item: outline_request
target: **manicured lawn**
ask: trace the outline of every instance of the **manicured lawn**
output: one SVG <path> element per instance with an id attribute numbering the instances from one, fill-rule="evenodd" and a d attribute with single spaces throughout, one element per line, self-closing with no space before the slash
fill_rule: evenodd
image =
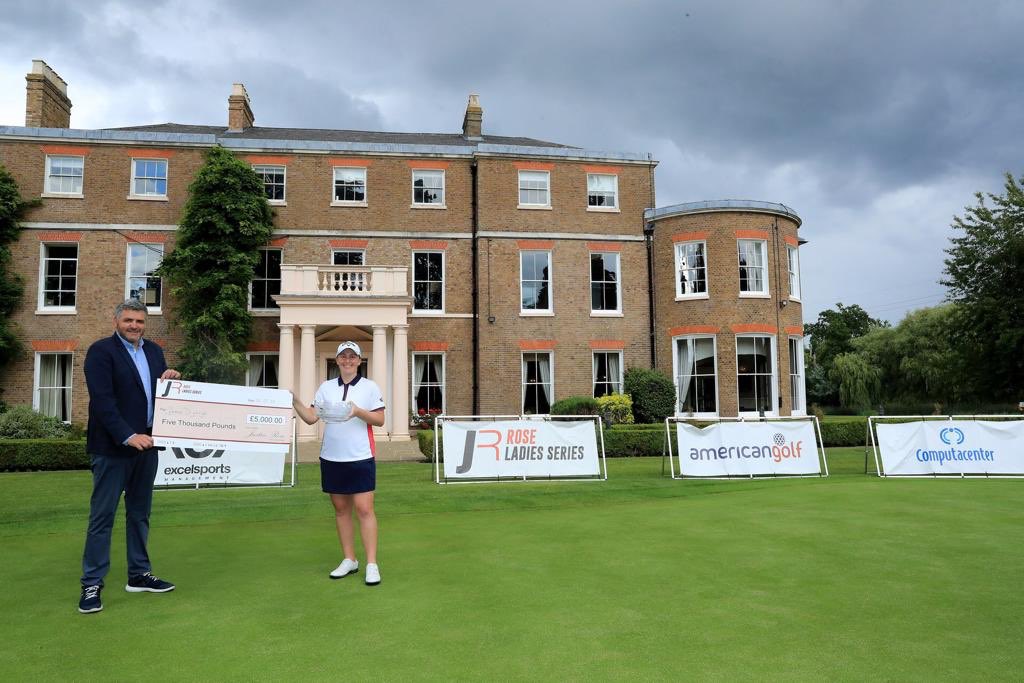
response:
<path id="1" fill-rule="evenodd" d="M 125 594 L 123 525 L 116 526 L 113 563 L 101 614 L 77 614 L 78 577 L 90 482 L 86 472 L 0 474 L 1 680 L 680 680 L 1019 680 L 1024 667 L 1024 595 L 1020 590 L 1020 569 L 1024 564 L 1024 480 L 883 480 L 863 474 L 863 448 L 830 450 L 833 478 L 766 481 L 673 481 L 661 475 L 661 459 L 610 460 L 608 482 L 436 486 L 425 463 L 384 463 L 378 469 L 382 586 L 367 588 L 359 575 L 331 582 L 326 575 L 340 560 L 329 505 L 319 490 L 316 466 L 301 466 L 296 489 L 161 491 L 156 494 L 151 543 L 155 572 L 179 584 L 173 594 Z"/>

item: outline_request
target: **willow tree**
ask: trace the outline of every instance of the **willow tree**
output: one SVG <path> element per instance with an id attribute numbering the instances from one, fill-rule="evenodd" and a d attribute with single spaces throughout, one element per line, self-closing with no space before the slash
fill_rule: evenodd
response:
<path id="1" fill-rule="evenodd" d="M 843 353 L 834 357 L 829 376 L 838 385 L 840 402 L 842 406 L 862 411 L 870 409 L 873 401 L 880 393 L 882 370 L 868 363 L 863 357 L 855 353 Z"/>
<path id="2" fill-rule="evenodd" d="M 168 280 L 175 304 L 177 321 L 184 333 L 185 341 L 179 352 L 179 368 L 185 377 L 199 381 L 241 383 L 246 369 L 245 348 L 251 335 L 252 317 L 248 309 L 248 288 L 259 259 L 259 247 L 267 245 L 272 233 L 272 213 L 266 199 L 262 181 L 252 168 L 221 146 L 211 149 L 189 188 L 189 195 L 172 252 L 164 258 L 158 273 Z"/>

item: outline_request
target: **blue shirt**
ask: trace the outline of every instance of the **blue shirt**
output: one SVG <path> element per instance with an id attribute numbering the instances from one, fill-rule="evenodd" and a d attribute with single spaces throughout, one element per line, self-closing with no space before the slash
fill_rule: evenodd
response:
<path id="1" fill-rule="evenodd" d="M 153 420 L 154 405 L 150 377 L 150 370 L 147 357 L 143 349 L 144 339 L 140 338 L 138 347 L 137 348 L 118 333 L 118 337 L 124 345 L 132 359 L 141 379 L 147 399 L 147 426 L 151 428 Z"/>

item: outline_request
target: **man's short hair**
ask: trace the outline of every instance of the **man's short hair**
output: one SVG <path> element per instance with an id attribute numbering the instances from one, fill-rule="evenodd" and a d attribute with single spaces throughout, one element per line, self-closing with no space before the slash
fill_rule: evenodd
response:
<path id="1" fill-rule="evenodd" d="M 115 319 L 119 319 L 122 313 L 126 310 L 140 312 L 148 315 L 148 310 L 145 304 L 143 304 L 139 299 L 126 299 L 126 300 L 117 305 L 114 312 Z"/>

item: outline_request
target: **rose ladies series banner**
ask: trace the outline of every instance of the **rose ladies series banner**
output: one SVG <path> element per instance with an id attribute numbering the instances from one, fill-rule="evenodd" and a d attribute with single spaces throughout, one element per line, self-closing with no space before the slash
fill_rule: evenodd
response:
<path id="1" fill-rule="evenodd" d="M 599 454 L 594 421 L 521 421 L 468 422 L 443 421 L 443 435 L 444 475 L 446 479 L 475 479 L 588 476 L 600 476 Z"/>
<path id="2" fill-rule="evenodd" d="M 877 423 L 876 431 L 884 476 L 942 475 L 1005 475 L 1024 474 L 1024 421 L 943 420 L 889 424 Z"/>
<path id="3" fill-rule="evenodd" d="M 778 421 L 774 422 L 723 422 L 700 428 L 681 422 L 677 424 L 676 438 L 680 471 L 683 476 L 710 477 L 773 475 L 812 475 L 821 473 L 821 466 L 816 446 L 813 423 L 809 421 Z"/>

